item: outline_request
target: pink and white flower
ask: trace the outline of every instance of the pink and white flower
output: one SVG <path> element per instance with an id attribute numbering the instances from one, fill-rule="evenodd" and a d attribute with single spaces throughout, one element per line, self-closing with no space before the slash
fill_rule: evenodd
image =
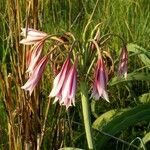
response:
<path id="1" fill-rule="evenodd" d="M 50 93 L 49 97 L 53 97 L 60 98 L 61 96 L 61 94 L 62 88 L 66 79 L 67 74 L 69 71 L 71 65 L 71 61 L 69 57 L 68 57 L 64 63 L 59 73 L 54 80 L 53 85 L 52 91 Z"/>
<path id="2" fill-rule="evenodd" d="M 119 77 L 123 75 L 124 75 L 125 79 L 127 78 L 128 63 L 128 52 L 126 46 L 122 48 L 119 59 L 118 75 Z"/>
<path id="3" fill-rule="evenodd" d="M 95 73 L 95 77 L 93 85 L 93 89 L 91 97 L 94 97 L 97 101 L 100 97 L 104 98 L 108 103 L 109 101 L 108 95 L 106 90 L 108 79 L 108 75 L 105 69 L 105 65 L 103 60 L 102 57 L 100 57 L 97 62 Z"/>
<path id="4" fill-rule="evenodd" d="M 36 65 L 40 59 L 42 51 L 44 45 L 44 41 L 39 41 L 41 42 L 37 42 L 32 48 L 34 50 L 31 51 L 31 55 L 30 60 L 27 71 L 25 72 L 29 72 L 32 73 L 34 69 L 36 66 Z"/>
<path id="5" fill-rule="evenodd" d="M 22 28 L 22 30 L 21 35 L 25 37 L 25 38 L 20 41 L 21 44 L 30 45 L 34 44 L 44 39 L 47 35 L 46 33 L 30 28 L 25 29 L 27 28 Z"/>
<path id="6" fill-rule="evenodd" d="M 28 80 L 25 84 L 25 85 L 21 87 L 23 89 L 27 91 L 29 91 L 30 95 L 31 95 L 36 85 L 37 85 L 41 78 L 45 68 L 48 61 L 48 55 L 47 55 L 43 57 L 38 63 L 34 69 L 31 75 Z"/>
<path id="7" fill-rule="evenodd" d="M 49 97 L 55 97 L 54 103 L 58 101 L 59 101 L 59 103 L 66 106 L 66 108 L 67 108 L 73 104 L 74 105 L 75 96 L 76 90 L 76 74 L 77 76 L 76 67 L 76 61 L 74 65 L 71 64 L 71 61 L 69 56 L 64 63 L 59 73 L 54 80 L 53 84 L 53 88 L 51 92 L 50 93 Z"/>
<path id="8" fill-rule="evenodd" d="M 69 105 L 70 106 L 72 106 L 72 104 L 75 105 L 75 96 L 76 90 L 77 76 L 76 65 L 76 61 L 71 68 L 69 72 L 66 80 L 62 89 L 62 98 L 60 102 L 60 104 L 64 104 L 68 110 Z"/>

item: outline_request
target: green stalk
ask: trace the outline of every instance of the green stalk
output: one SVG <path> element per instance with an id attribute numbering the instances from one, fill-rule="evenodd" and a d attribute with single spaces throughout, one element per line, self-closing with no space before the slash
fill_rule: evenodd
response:
<path id="1" fill-rule="evenodd" d="M 85 129 L 88 146 L 88 149 L 93 150 L 94 148 L 92 136 L 91 127 L 91 121 L 90 114 L 89 105 L 88 92 L 87 85 L 85 81 L 81 81 L 80 90 L 81 88 L 81 95 L 82 107 L 84 122 Z"/>

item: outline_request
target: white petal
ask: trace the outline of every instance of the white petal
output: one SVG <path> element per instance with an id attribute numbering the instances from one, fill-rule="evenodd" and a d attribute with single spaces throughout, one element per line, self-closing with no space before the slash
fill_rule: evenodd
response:
<path id="1" fill-rule="evenodd" d="M 44 37 L 48 35 L 47 34 L 41 31 L 36 30 L 31 28 L 21 28 L 22 32 L 21 31 L 21 35 L 25 37 L 27 32 L 27 37 L 29 35 L 30 36 L 34 36 L 35 37 L 40 36 Z"/>
<path id="2" fill-rule="evenodd" d="M 28 31 L 28 35 L 36 37 L 43 37 L 47 36 L 47 34 L 41 31 L 40 31 L 33 29 L 29 28 Z"/>
<path id="3" fill-rule="evenodd" d="M 31 60 L 28 68 L 26 72 L 33 72 L 33 70 L 35 67 L 37 63 L 40 58 L 42 51 L 43 46 L 43 42 L 42 42 L 38 43 L 38 44 L 34 49 L 31 55 Z"/>
<path id="4" fill-rule="evenodd" d="M 57 95 L 57 91 L 58 93 L 57 88 L 59 83 L 60 77 L 60 72 L 55 78 L 53 83 L 53 87 L 51 93 L 50 91 L 49 97 L 53 97 Z"/>
<path id="5" fill-rule="evenodd" d="M 107 92 L 105 91 L 103 91 L 102 97 L 108 102 L 110 102 L 108 96 Z"/>
<path id="6" fill-rule="evenodd" d="M 68 68 L 70 64 L 70 59 L 66 59 L 65 63 L 63 65 L 61 70 L 54 80 L 53 85 L 52 91 L 51 92 L 49 96 L 52 97 L 56 96 L 60 91 L 61 90 L 64 83 L 66 79 L 66 75 L 68 72 Z"/>

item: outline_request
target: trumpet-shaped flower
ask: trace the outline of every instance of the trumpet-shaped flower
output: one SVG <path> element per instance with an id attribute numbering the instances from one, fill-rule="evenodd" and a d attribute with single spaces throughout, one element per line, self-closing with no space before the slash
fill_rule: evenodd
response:
<path id="1" fill-rule="evenodd" d="M 25 37 L 25 38 L 20 41 L 21 44 L 30 45 L 34 44 L 40 41 L 46 37 L 48 35 L 45 33 L 31 28 L 27 28 L 26 30 L 26 28 L 22 28 L 22 30 L 21 35 Z"/>
<path id="2" fill-rule="evenodd" d="M 31 53 L 30 62 L 28 68 L 26 72 L 31 72 L 32 73 L 37 63 L 40 59 L 43 47 L 44 41 L 39 41 L 41 42 L 37 42 L 33 47 L 33 49 Z"/>
<path id="3" fill-rule="evenodd" d="M 55 95 L 58 99 L 61 95 L 62 88 L 66 79 L 67 74 L 70 68 L 71 64 L 70 58 L 67 58 L 62 67 L 59 73 L 54 80 L 53 85 L 52 91 L 50 93 L 49 97 L 55 97 Z"/>
<path id="4" fill-rule="evenodd" d="M 128 52 L 126 47 L 123 47 L 121 51 L 119 61 L 118 74 L 119 78 L 121 75 L 124 75 L 125 79 L 127 78 L 127 74 L 128 60 Z"/>
<path id="5" fill-rule="evenodd" d="M 25 85 L 21 87 L 23 89 L 27 91 L 29 91 L 30 95 L 31 95 L 35 87 L 38 83 L 41 78 L 45 68 L 48 61 L 48 55 L 47 55 L 43 57 L 38 63 L 34 69 L 31 75 L 28 80 L 25 84 Z"/>
<path id="6" fill-rule="evenodd" d="M 108 103 L 109 101 L 108 95 L 106 89 L 108 80 L 108 76 L 105 69 L 105 65 L 103 60 L 102 57 L 98 59 L 95 72 L 95 77 L 93 85 L 93 89 L 91 97 L 94 97 L 97 101 L 100 97 L 104 98 Z"/>
<path id="7" fill-rule="evenodd" d="M 68 110 L 69 105 L 70 106 L 72 106 L 72 104 L 75 105 L 75 100 L 76 86 L 77 80 L 76 82 L 77 78 L 76 63 L 76 61 L 73 66 L 71 68 L 69 72 L 63 87 L 62 90 L 62 98 L 60 102 L 60 104 L 64 104 Z"/>
<path id="8" fill-rule="evenodd" d="M 64 63 L 59 73 L 54 80 L 53 84 L 53 88 L 51 92 L 50 93 L 49 97 L 55 97 L 54 103 L 58 101 L 60 102 L 58 103 L 65 105 L 66 107 L 67 108 L 73 104 L 74 105 L 75 94 L 76 90 L 76 61 L 74 65 L 72 65 L 69 56 Z"/>

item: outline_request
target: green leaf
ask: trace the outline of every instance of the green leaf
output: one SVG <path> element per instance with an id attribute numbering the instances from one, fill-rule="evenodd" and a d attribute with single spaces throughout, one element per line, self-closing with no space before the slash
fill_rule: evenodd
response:
<path id="1" fill-rule="evenodd" d="M 94 100 L 92 100 L 91 105 L 91 112 L 94 116 L 96 119 L 98 116 L 96 112 L 96 101 Z"/>
<path id="2" fill-rule="evenodd" d="M 139 101 L 142 103 L 150 103 L 150 93 L 146 93 L 142 94 L 139 98 Z"/>
<path id="3" fill-rule="evenodd" d="M 110 80 L 109 85 L 112 86 L 116 84 L 129 81 L 138 80 L 146 81 L 150 81 L 150 73 L 145 73 L 133 72 L 135 73 L 130 73 L 127 75 L 127 79 L 115 77 Z"/>
<path id="4" fill-rule="evenodd" d="M 148 132 L 142 139 L 143 144 L 146 145 L 146 143 L 150 141 L 150 132 Z M 142 147 L 142 145 L 141 143 L 139 147 Z"/>
<path id="5" fill-rule="evenodd" d="M 137 53 L 138 56 L 141 60 L 146 66 L 150 67 L 150 59 L 149 60 L 148 55 L 150 57 L 150 52 L 147 50 L 146 50 L 143 48 L 135 44 L 130 43 L 130 44 L 127 45 L 128 52 L 129 51 L 136 53 Z"/>
<path id="6" fill-rule="evenodd" d="M 114 109 L 109 111 L 108 111 L 100 116 L 100 118 L 99 116 L 93 124 L 93 126 L 97 126 L 97 124 L 100 126 L 102 126 L 106 124 L 114 118 L 115 115 L 115 117 L 121 114 L 126 110 L 128 109 L 124 109 L 116 110 L 118 109 Z"/>
<path id="7" fill-rule="evenodd" d="M 128 51 L 130 51 L 136 53 L 142 53 L 148 56 L 150 56 L 150 52 L 142 47 L 139 46 L 135 44 L 131 43 L 127 44 L 127 46 Z"/>
<path id="8" fill-rule="evenodd" d="M 106 133 L 110 135 L 114 135 L 118 133 L 119 133 L 124 130 L 130 126 L 132 126 L 139 122 L 144 121 L 149 121 L 150 119 L 150 104 L 142 104 L 144 105 L 135 106 L 137 107 L 124 110 L 126 109 L 119 110 L 118 113 L 116 110 L 112 110 L 108 112 L 107 112 L 101 116 L 97 119 L 95 121 L 93 124 L 93 128 L 101 132 L 101 131 Z M 109 136 L 107 136 L 101 133 L 100 132 L 96 138 L 96 147 L 97 149 L 101 149 L 105 147 L 106 144 L 111 137 Z M 105 120 L 105 122 L 103 121 L 102 123 L 102 120 Z"/>

